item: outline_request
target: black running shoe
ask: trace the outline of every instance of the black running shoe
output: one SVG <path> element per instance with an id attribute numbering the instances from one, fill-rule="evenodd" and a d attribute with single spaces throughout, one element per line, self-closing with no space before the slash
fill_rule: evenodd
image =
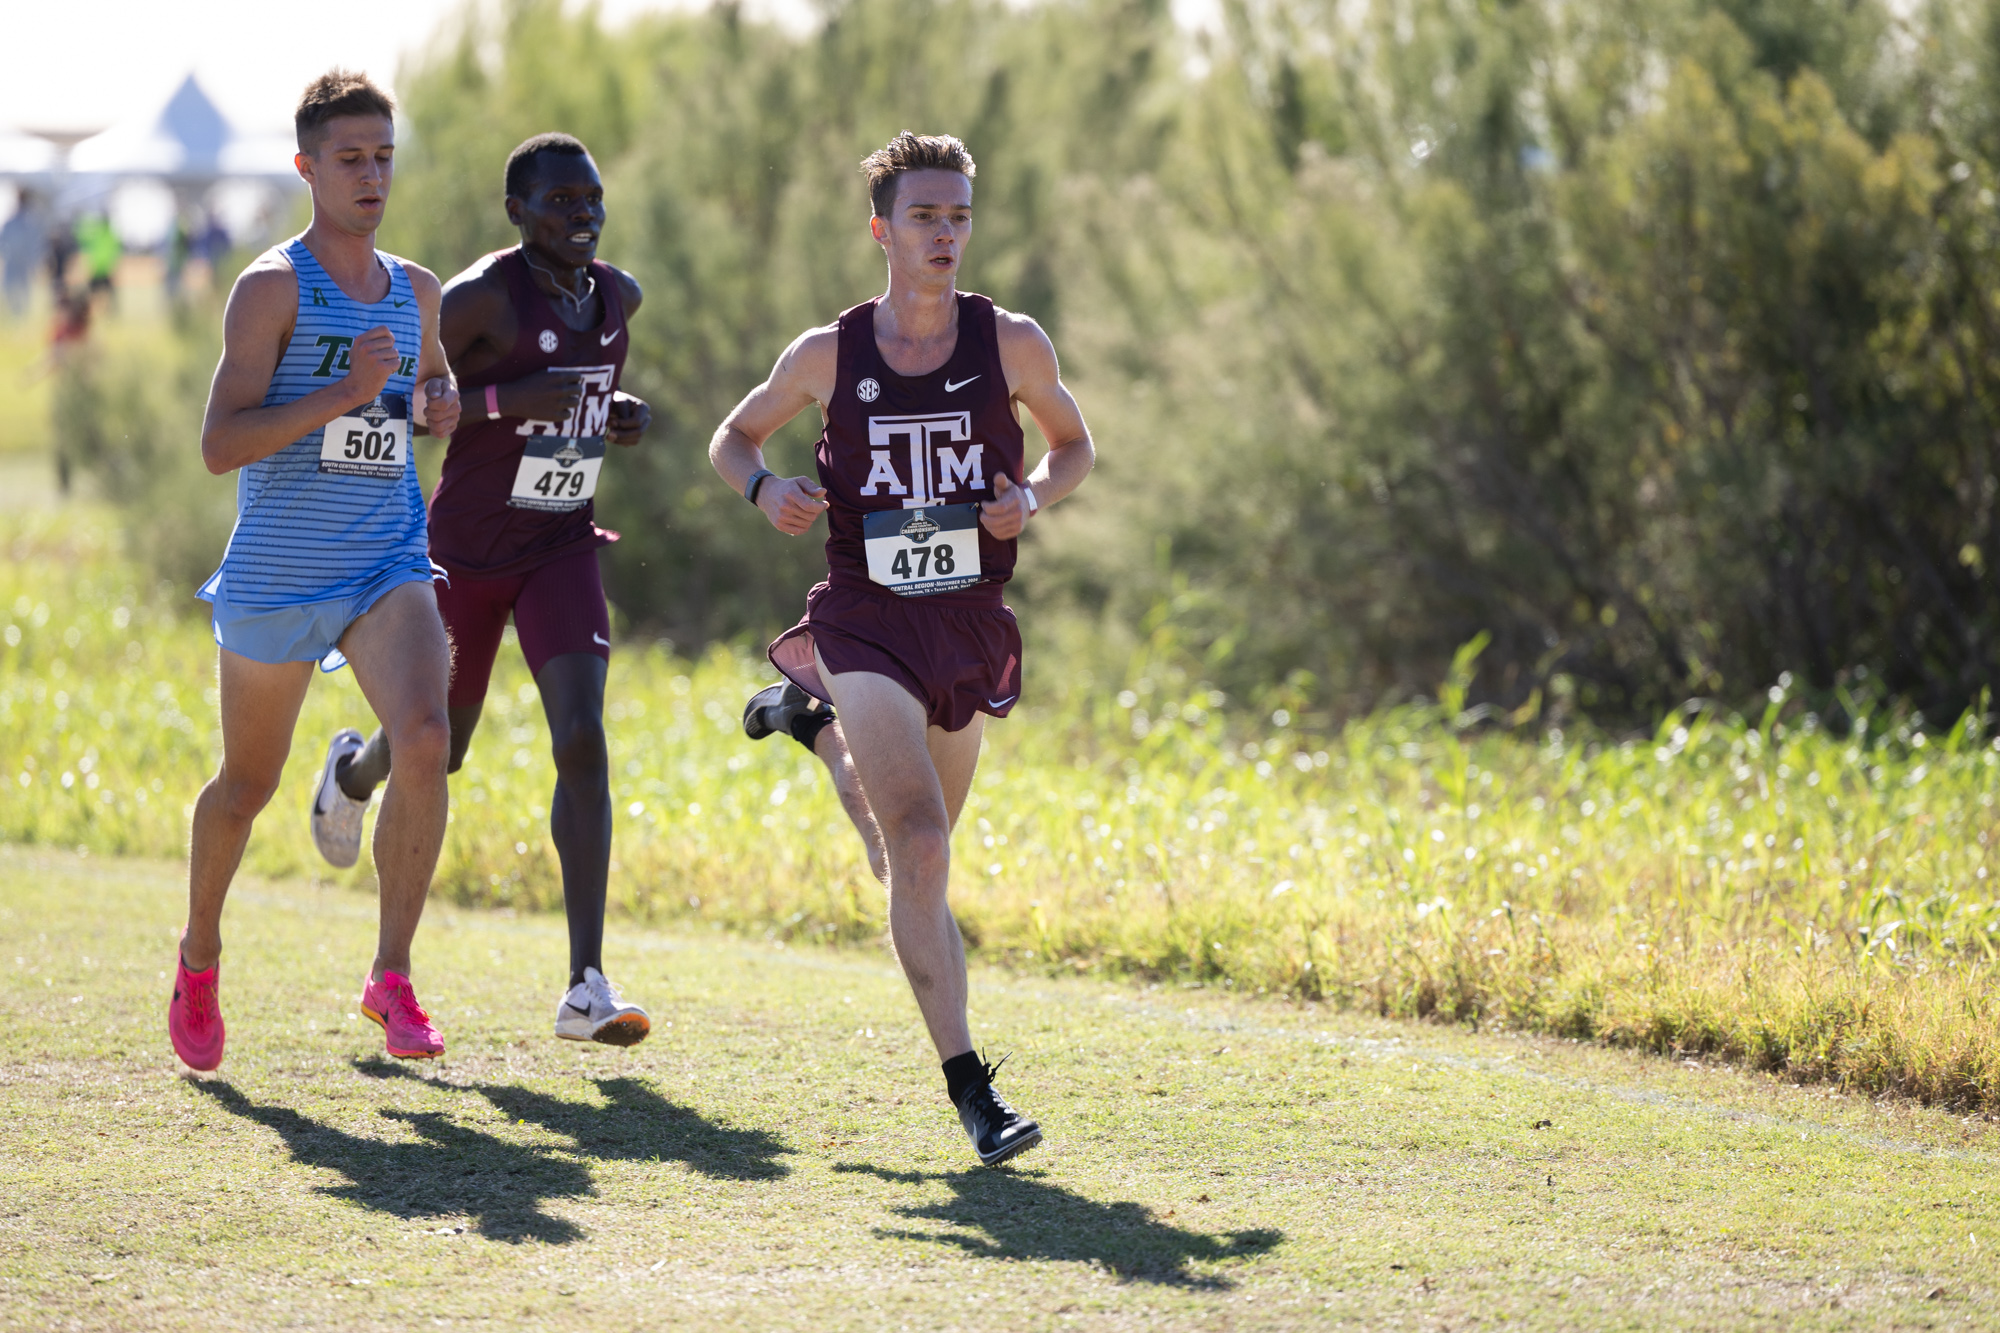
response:
<path id="1" fill-rule="evenodd" d="M 742 721 L 744 732 L 753 742 L 776 732 L 790 733 L 792 722 L 800 714 L 811 710 L 815 700 L 797 685 L 786 680 L 766 687 L 754 694 L 746 704 Z"/>
<path id="2" fill-rule="evenodd" d="M 992 1082 L 998 1071 L 998 1065 L 987 1064 L 981 1059 L 985 1080 L 967 1090 L 957 1104 L 960 1121 L 983 1165 L 997 1166 L 1040 1143 L 1042 1135 L 1039 1125 L 1013 1109 L 997 1091 Z"/>

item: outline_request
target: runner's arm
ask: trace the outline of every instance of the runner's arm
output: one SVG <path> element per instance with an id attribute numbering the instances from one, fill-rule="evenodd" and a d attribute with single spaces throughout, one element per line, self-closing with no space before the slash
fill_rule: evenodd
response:
<path id="1" fill-rule="evenodd" d="M 998 323 L 1001 358 L 1013 398 L 1026 408 L 1050 447 L 1026 479 L 1040 508 L 1066 497 L 1080 485 L 1094 465 L 1094 446 L 1079 407 L 1060 377 L 1059 363 L 1051 341 L 1036 322 L 1028 317 L 1001 311 Z M 1003 476 L 995 479 L 995 500 L 982 506 L 981 521 L 994 536 L 1004 540 L 1018 535 L 1031 514 L 1025 496 Z"/>
<path id="2" fill-rule="evenodd" d="M 637 396 L 621 390 L 614 394 L 606 436 L 610 443 L 626 447 L 636 445 L 650 424 L 650 405 Z M 643 301 L 643 289 L 629 274 L 614 268 L 622 299 L 627 328 Z"/>
<path id="3" fill-rule="evenodd" d="M 830 400 L 837 369 L 838 331 L 827 326 L 802 334 L 780 357 L 769 378 L 741 401 L 716 431 L 709 447 L 709 457 L 718 474 L 740 494 L 753 475 L 766 467 L 762 448 L 771 436 L 811 404 Z M 783 477 L 767 476 L 757 492 L 756 503 L 773 525 L 790 536 L 803 534 L 827 506 L 824 489 L 808 476 Z"/>
<path id="4" fill-rule="evenodd" d="M 404 263 L 419 308 L 421 349 L 416 370 L 417 394 L 422 409 L 413 422 L 414 427 L 436 436 L 449 436 L 458 424 L 461 409 L 458 390 L 440 339 L 441 313 L 441 288 L 436 276 L 419 265 Z"/>
<path id="5" fill-rule="evenodd" d="M 224 316 L 224 348 L 207 401 L 201 440 L 204 465 L 218 476 L 273 455 L 312 431 L 376 398 L 399 361 L 392 334 L 380 325 L 357 338 L 349 351 L 350 368 L 344 377 L 287 403 L 262 405 L 294 326 L 298 298 L 297 277 L 287 265 L 257 264 L 240 276 L 232 290 Z"/>
<path id="6" fill-rule="evenodd" d="M 489 257 L 453 278 L 443 291 L 440 320 L 440 342 L 450 363 L 460 375 L 478 375 L 504 358 L 512 348 L 518 329 L 518 313 L 513 309 L 510 291 L 497 265 Z M 582 370 L 573 368 L 554 368 L 493 385 L 493 400 L 499 410 L 492 413 L 484 387 L 471 391 L 465 408 L 476 421 L 506 416 L 535 421 L 560 422 L 568 419 L 582 396 Z"/>

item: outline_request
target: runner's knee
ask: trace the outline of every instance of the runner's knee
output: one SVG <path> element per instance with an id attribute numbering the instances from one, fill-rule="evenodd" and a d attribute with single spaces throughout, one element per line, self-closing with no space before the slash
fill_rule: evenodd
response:
<path id="1" fill-rule="evenodd" d="M 225 812 L 233 819 L 246 820 L 255 818 L 275 796 L 282 775 L 278 772 L 243 775 L 226 772 L 218 779 Z"/>
<path id="2" fill-rule="evenodd" d="M 389 728 L 390 743 L 395 759 L 395 771 L 446 770 L 452 749 L 452 735 L 448 720 L 442 710 L 418 713 Z"/>
<path id="3" fill-rule="evenodd" d="M 892 866 L 905 877 L 941 875 L 949 863 L 949 828 L 941 812 L 926 811 L 908 812 L 886 819 L 878 810 L 875 815 L 887 845 Z"/>
<path id="4" fill-rule="evenodd" d="M 552 736 L 552 757 L 560 780 L 571 785 L 579 783 L 603 783 L 608 781 L 608 758 L 605 733 L 600 719 L 588 718 L 566 725 Z"/>

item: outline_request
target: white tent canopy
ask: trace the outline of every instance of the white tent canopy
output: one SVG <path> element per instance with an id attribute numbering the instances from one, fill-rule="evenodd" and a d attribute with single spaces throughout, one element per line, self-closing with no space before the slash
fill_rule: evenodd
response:
<path id="1" fill-rule="evenodd" d="M 291 144 L 282 136 L 240 134 L 231 128 L 191 73 L 159 112 L 131 118 L 77 144 L 70 155 L 69 170 L 81 175 L 154 177 L 178 185 L 209 185 L 225 178 L 263 177 L 277 181 L 294 180 Z"/>

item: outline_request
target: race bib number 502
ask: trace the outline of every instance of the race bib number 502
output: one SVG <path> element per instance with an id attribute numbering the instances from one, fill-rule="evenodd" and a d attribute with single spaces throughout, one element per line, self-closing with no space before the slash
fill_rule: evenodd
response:
<path id="1" fill-rule="evenodd" d="M 409 400 L 402 394 L 384 393 L 350 415 L 338 417 L 324 427 L 318 471 L 325 473 L 394 480 L 402 475 L 408 459 L 409 423 Z"/>
<path id="2" fill-rule="evenodd" d="M 980 581 L 978 505 L 962 504 L 869 512 L 863 518 L 863 535 L 870 579 L 903 596 L 924 596 L 963 589 Z"/>

